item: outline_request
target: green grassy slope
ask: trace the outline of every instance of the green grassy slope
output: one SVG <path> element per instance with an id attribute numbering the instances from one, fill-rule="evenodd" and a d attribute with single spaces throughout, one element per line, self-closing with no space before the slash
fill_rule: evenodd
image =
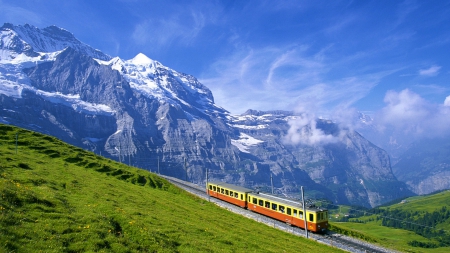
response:
<path id="1" fill-rule="evenodd" d="M 407 252 L 450 252 L 450 191 L 444 191 L 433 195 L 411 197 L 400 203 L 373 209 L 366 212 L 355 212 L 349 220 L 349 222 L 333 222 L 332 225 L 336 226 L 355 233 L 359 233 L 384 246 Z"/>
<path id="2" fill-rule="evenodd" d="M 213 204 L 189 194 L 151 173 L 123 165 L 61 142 L 55 138 L 5 125 L 0 125 L 0 252 L 189 252 L 341 252 L 340 250 L 282 232 L 222 209 Z M 18 133 L 17 152 L 15 146 L 15 134 Z"/>

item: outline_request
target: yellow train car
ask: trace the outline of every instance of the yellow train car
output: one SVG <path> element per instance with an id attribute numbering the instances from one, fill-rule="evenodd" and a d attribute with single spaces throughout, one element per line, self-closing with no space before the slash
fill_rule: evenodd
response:
<path id="1" fill-rule="evenodd" d="M 298 227 L 305 229 L 305 216 L 307 220 L 307 229 L 313 232 L 325 232 L 328 228 L 328 212 L 326 209 L 306 208 L 306 214 L 303 213 L 303 208 L 301 203 L 277 197 L 272 195 L 252 192 L 247 194 L 247 208 L 253 211 Z"/>
<path id="2" fill-rule="evenodd" d="M 220 182 L 208 182 L 207 186 L 208 194 L 213 197 L 217 198 L 244 208 L 246 208 L 247 204 L 246 202 L 248 193 L 252 192 L 252 190 L 242 187 L 226 183 Z"/>

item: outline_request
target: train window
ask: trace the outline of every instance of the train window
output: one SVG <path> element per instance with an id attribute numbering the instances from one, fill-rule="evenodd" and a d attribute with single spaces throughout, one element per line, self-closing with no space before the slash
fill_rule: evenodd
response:
<path id="1" fill-rule="evenodd" d="M 291 208 L 287 208 L 287 215 L 291 215 Z"/>
<path id="2" fill-rule="evenodd" d="M 260 205 L 258 206 L 264 206 L 264 201 L 260 199 L 258 204 Z"/>
<path id="3" fill-rule="evenodd" d="M 212 185 L 209 185 L 209 190 L 212 190 Z"/>
<path id="4" fill-rule="evenodd" d="M 314 222 L 314 215 L 315 214 L 311 213 L 309 215 L 309 221 Z"/>
<path id="5" fill-rule="evenodd" d="M 282 213 L 284 213 L 285 207 L 281 205 L 279 205 L 279 211 Z"/>
<path id="6" fill-rule="evenodd" d="M 243 200 L 244 198 L 243 199 L 243 194 L 240 194 L 240 199 Z"/>
<path id="7" fill-rule="evenodd" d="M 253 202 L 251 203 L 256 204 L 257 204 L 258 199 L 257 198 L 253 198 Z"/>
<path id="8" fill-rule="evenodd" d="M 225 195 L 229 195 L 229 191 L 227 190 L 225 190 Z"/>
<path id="9" fill-rule="evenodd" d="M 213 190 L 216 191 L 216 186 L 213 186 Z"/>
<path id="10" fill-rule="evenodd" d="M 270 208 L 270 202 L 269 201 L 265 201 L 265 206 L 266 208 Z"/>
<path id="11" fill-rule="evenodd" d="M 299 211 L 299 217 L 302 218 L 303 218 L 303 211 Z"/>
<path id="12" fill-rule="evenodd" d="M 230 196 L 233 197 L 234 195 L 233 191 L 230 191 Z"/>
<path id="13" fill-rule="evenodd" d="M 272 210 L 277 210 L 277 204 L 273 203 L 272 204 Z"/>
<path id="14" fill-rule="evenodd" d="M 225 189 L 221 188 L 221 193 L 224 194 L 224 190 Z"/>
<path id="15" fill-rule="evenodd" d="M 297 210 L 295 208 L 293 211 L 293 216 L 296 217 L 297 217 Z"/>
<path id="16" fill-rule="evenodd" d="M 234 193 L 235 198 L 239 198 L 239 194 L 235 192 L 235 195 Z M 241 193 L 241 195 L 242 195 L 242 194 Z"/>

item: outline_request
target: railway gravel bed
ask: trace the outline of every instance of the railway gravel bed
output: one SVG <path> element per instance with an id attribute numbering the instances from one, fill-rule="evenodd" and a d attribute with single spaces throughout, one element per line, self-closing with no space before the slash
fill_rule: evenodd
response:
<path id="1" fill-rule="evenodd" d="M 299 236 L 307 237 L 306 236 L 305 230 L 301 229 L 259 214 L 250 211 L 209 196 L 206 193 L 206 189 L 195 184 L 171 177 L 161 175 L 162 177 L 183 189 L 191 193 L 209 201 L 223 208 L 272 227 Z M 391 249 L 388 249 L 360 240 L 347 236 L 335 233 L 331 231 L 324 235 L 318 234 L 308 233 L 310 239 L 334 247 L 350 252 L 361 253 L 371 252 L 378 253 L 398 252 Z"/>

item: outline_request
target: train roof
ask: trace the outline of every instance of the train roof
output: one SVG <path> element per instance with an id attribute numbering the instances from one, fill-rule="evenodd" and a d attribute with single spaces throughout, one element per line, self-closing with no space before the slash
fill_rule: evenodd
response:
<path id="1" fill-rule="evenodd" d="M 253 192 L 253 190 L 243 187 L 227 183 L 223 182 L 213 181 L 207 182 L 210 184 L 216 185 L 221 187 L 236 191 L 243 192 Z"/>
<path id="2" fill-rule="evenodd" d="M 258 198 L 259 198 L 279 203 L 285 205 L 298 208 L 303 208 L 303 206 L 301 202 L 289 199 L 282 198 L 274 195 L 263 193 L 261 193 L 253 192 L 252 195 Z M 328 209 L 324 208 L 320 208 L 306 205 L 305 209 L 309 211 L 325 211 Z"/>

